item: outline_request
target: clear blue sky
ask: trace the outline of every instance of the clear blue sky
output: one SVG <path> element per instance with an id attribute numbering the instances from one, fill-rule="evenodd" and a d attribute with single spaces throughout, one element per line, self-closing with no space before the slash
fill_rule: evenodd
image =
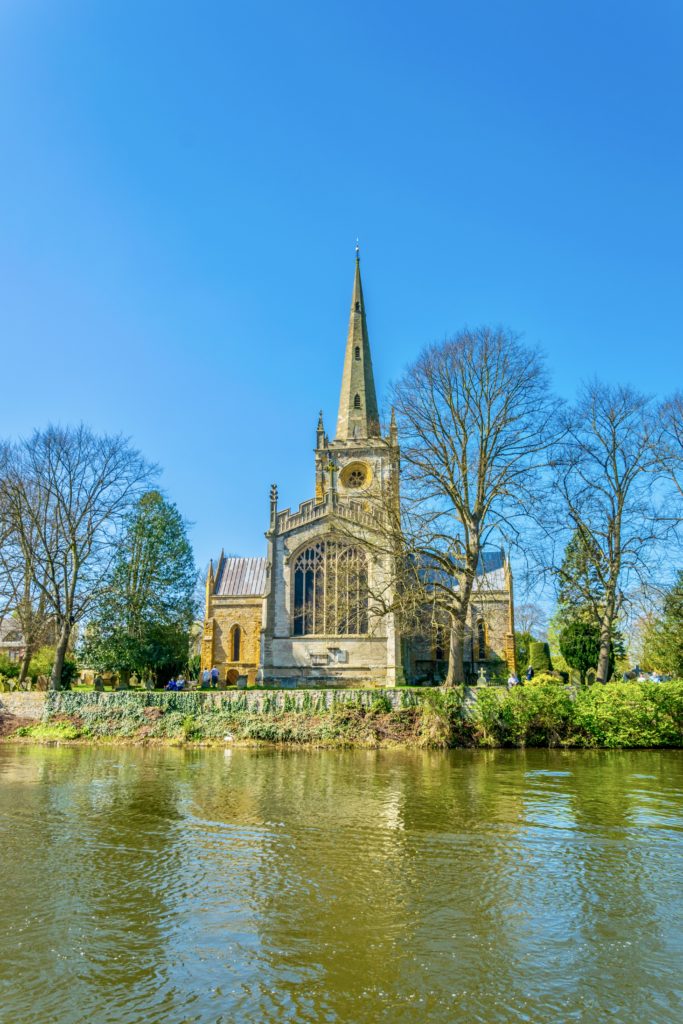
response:
<path id="1" fill-rule="evenodd" d="M 278 481 L 282 503 L 294 505 L 313 494 L 313 437 L 319 408 L 334 426 L 357 234 L 361 241 L 369 328 L 380 395 L 421 346 L 469 324 L 503 323 L 545 348 L 559 393 L 570 397 L 580 379 L 594 373 L 663 394 L 682 384 L 683 7 L 678 0 L 566 0 L 422 3 L 265 3 L 57 0 L 0 0 L 0 434 L 16 436 L 48 423 L 84 420 L 100 431 L 123 432 L 164 469 L 162 484 L 190 520 L 198 563 L 219 552 L 263 553 L 269 484 Z"/>

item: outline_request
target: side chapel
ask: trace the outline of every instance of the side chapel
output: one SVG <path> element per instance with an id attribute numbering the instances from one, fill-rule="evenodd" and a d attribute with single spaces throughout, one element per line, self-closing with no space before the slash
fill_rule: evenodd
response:
<path id="1" fill-rule="evenodd" d="M 201 650 L 201 669 L 218 667 L 221 679 L 232 683 L 245 676 L 250 685 L 291 686 L 392 686 L 398 683 L 443 678 L 447 665 L 448 639 L 441 630 L 428 637 L 401 637 L 393 612 L 380 612 L 371 595 L 382 593 L 384 608 L 391 605 L 392 571 L 386 544 L 382 544 L 377 517 L 383 502 L 398 494 L 400 448 L 394 417 L 386 435 L 381 432 L 361 279 L 358 249 L 335 435 L 329 440 L 321 412 L 316 431 L 315 464 L 315 494 L 294 510 L 278 508 L 277 487 L 271 487 L 266 558 L 221 557 L 209 566 L 206 582 L 205 618 Z M 514 668 L 513 588 L 509 563 L 501 550 L 487 550 L 473 595 L 466 649 L 470 672 Z"/>

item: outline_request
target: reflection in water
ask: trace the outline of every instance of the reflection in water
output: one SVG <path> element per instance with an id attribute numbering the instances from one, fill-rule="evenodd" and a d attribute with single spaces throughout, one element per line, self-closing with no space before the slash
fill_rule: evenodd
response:
<path id="1" fill-rule="evenodd" d="M 9 1024 L 175 1022 L 444 1022 L 664 1021 L 681 1018 L 680 857 L 683 844 L 683 766 L 678 752 L 457 751 L 453 752 L 215 751 L 7 747 L 0 747 L 0 848 L 5 879 L 0 947 L 0 1020 Z"/>

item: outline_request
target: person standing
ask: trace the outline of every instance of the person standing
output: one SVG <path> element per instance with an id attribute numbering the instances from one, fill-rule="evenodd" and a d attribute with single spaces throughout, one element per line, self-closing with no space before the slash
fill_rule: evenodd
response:
<path id="1" fill-rule="evenodd" d="M 213 688 L 217 688 L 219 680 L 219 670 L 214 666 L 211 670 L 211 683 Z"/>
<path id="2" fill-rule="evenodd" d="M 202 688 L 209 688 L 211 684 L 211 673 L 208 668 L 203 671 L 202 676 Z"/>

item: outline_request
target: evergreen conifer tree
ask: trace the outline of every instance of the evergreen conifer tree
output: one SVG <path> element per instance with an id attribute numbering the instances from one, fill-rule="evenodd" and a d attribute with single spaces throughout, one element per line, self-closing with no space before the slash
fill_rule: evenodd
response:
<path id="1" fill-rule="evenodd" d="M 142 676 L 152 673 L 165 675 L 184 669 L 188 661 L 190 629 L 194 618 L 196 571 L 185 524 L 177 508 L 157 491 L 149 491 L 139 500 L 128 519 L 126 531 L 111 572 L 106 592 L 86 630 L 82 653 L 82 659 L 95 669 L 117 671 L 125 680 L 134 672 Z"/>

